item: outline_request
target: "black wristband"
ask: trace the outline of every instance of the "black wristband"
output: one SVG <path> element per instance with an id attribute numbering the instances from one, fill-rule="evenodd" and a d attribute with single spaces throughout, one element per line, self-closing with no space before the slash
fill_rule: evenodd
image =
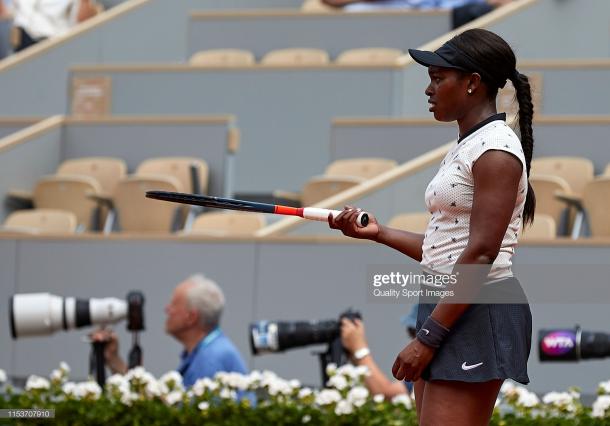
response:
<path id="1" fill-rule="evenodd" d="M 417 340 L 424 344 L 433 348 L 439 348 L 446 337 L 449 334 L 450 330 L 439 323 L 430 316 L 429 315 L 416 335 Z"/>

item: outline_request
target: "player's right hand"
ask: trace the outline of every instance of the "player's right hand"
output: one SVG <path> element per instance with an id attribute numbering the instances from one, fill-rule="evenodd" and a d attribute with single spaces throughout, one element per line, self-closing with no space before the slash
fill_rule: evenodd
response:
<path id="1" fill-rule="evenodd" d="M 354 238 L 375 240 L 379 234 L 380 226 L 375 218 L 372 214 L 368 213 L 369 219 L 369 224 L 365 227 L 359 227 L 356 222 L 358 216 L 362 211 L 362 209 L 349 206 L 345 206 L 343 211 L 334 218 L 330 214 L 328 220 L 330 228 L 339 230 L 346 236 Z"/>

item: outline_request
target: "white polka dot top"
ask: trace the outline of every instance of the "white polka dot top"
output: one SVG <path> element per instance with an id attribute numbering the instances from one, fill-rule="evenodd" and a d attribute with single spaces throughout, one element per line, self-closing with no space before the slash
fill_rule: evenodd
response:
<path id="1" fill-rule="evenodd" d="M 523 165 L 523 170 L 514 211 L 501 245 L 499 253 L 490 271 L 489 278 L 494 280 L 512 276 L 511 261 L 522 225 L 522 217 L 528 186 L 524 155 L 519 138 L 505 122 L 505 114 L 497 114 L 479 124 L 450 149 L 442 162 L 439 170 L 426 189 L 425 202 L 431 216 L 425 235 L 421 265 L 423 269 L 433 273 L 451 273 L 455 263 L 467 245 L 469 238 L 470 215 L 472 207 L 474 191 L 474 183 L 472 168 L 477 159 L 487 150 L 499 150 L 508 152 L 519 158 Z"/>

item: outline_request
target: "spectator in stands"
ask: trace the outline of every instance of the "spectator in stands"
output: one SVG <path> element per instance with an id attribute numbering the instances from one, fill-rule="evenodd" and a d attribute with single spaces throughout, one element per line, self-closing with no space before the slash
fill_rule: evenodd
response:
<path id="1" fill-rule="evenodd" d="M 513 0 L 370 0 L 366 1 L 358 0 L 322 0 L 323 4 L 339 8 L 343 8 L 347 11 L 366 11 L 388 9 L 412 9 L 419 10 L 442 9 L 452 9 L 452 24 L 454 29 L 470 21 L 477 18 L 499 6 L 506 4 Z"/>
<path id="2" fill-rule="evenodd" d="M 212 377 L 219 371 L 235 372 L 247 374 L 245 364 L 237 349 L 227 336 L 221 331 L 219 324 L 225 301 L 223 293 L 217 284 L 201 275 L 193 275 L 178 285 L 175 289 L 171 299 L 165 310 L 167 316 L 165 325 L 167 333 L 171 335 L 181 343 L 184 349 L 178 371 L 183 375 L 183 382 L 186 387 L 192 386 L 197 379 L 205 377 Z M 105 356 L 106 363 L 113 372 L 123 374 L 127 372 L 127 366 L 118 353 L 118 339 L 114 332 L 102 329 L 93 333 L 91 337 L 95 340 L 106 341 Z"/>
<path id="3" fill-rule="evenodd" d="M 352 320 L 344 318 L 341 325 L 341 339 L 342 345 L 349 354 L 351 363 L 358 366 L 364 366 L 368 367 L 370 373 L 365 380 L 365 385 L 371 394 L 375 395 L 379 394 L 383 395 L 386 399 L 390 399 L 397 395 L 404 394 L 411 392 L 413 385 L 411 382 L 394 380 L 389 379 L 378 366 L 374 359 L 372 354 L 369 349 L 366 337 L 364 323 L 359 319 Z M 407 315 L 401 319 L 401 323 L 406 326 L 407 333 L 411 339 L 415 338 L 415 331 L 417 311 L 417 305 L 415 305 L 413 310 Z"/>
<path id="4" fill-rule="evenodd" d="M 13 0 L 14 18 L 14 24 L 16 33 L 14 51 L 18 52 L 42 40 L 64 34 L 77 24 L 96 15 L 99 9 L 94 0 Z"/>

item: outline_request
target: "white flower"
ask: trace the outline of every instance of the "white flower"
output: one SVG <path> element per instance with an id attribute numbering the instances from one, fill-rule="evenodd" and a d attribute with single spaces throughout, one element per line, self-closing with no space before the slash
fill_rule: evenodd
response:
<path id="1" fill-rule="evenodd" d="M 7 376 L 5 371 L 1 369 L 0 370 L 0 384 L 5 383 L 7 380 Z"/>
<path id="2" fill-rule="evenodd" d="M 365 404 L 367 399 L 369 395 L 369 391 L 365 387 L 361 386 L 356 386 L 348 392 L 347 399 L 350 403 L 357 407 L 360 407 Z"/>
<path id="3" fill-rule="evenodd" d="M 330 404 L 335 403 L 341 400 L 341 394 L 337 390 L 333 389 L 324 389 L 316 395 L 315 402 L 316 404 L 321 406 Z"/>
<path id="4" fill-rule="evenodd" d="M 72 371 L 71 370 L 69 366 L 66 362 L 62 361 L 61 361 L 59 366 L 60 370 L 67 374 L 68 374 Z"/>
<path id="5" fill-rule="evenodd" d="M 165 401 L 168 405 L 172 406 L 176 404 L 182 400 L 183 396 L 183 392 L 179 390 L 174 390 L 165 396 Z"/>
<path id="6" fill-rule="evenodd" d="M 179 372 L 175 371 L 169 371 L 159 378 L 159 383 L 162 385 L 163 393 L 167 393 L 174 390 L 184 390 L 182 382 L 182 377 Z"/>
<path id="7" fill-rule="evenodd" d="M 209 408 L 209 403 L 204 401 L 202 403 L 201 401 L 198 405 L 199 410 L 204 411 L 208 410 Z"/>
<path id="8" fill-rule="evenodd" d="M 380 403 L 384 402 L 385 398 L 383 394 L 375 394 L 373 398 L 374 402 L 379 404 Z"/>
<path id="9" fill-rule="evenodd" d="M 335 414 L 340 415 L 348 415 L 352 413 L 353 412 L 353 408 L 349 401 L 345 400 L 340 400 L 335 408 Z"/>
<path id="10" fill-rule="evenodd" d="M 34 375 L 32 375 L 27 380 L 25 389 L 28 390 L 38 390 L 49 389 L 50 385 L 49 381 L 45 378 Z"/>
<path id="11" fill-rule="evenodd" d="M 500 389 L 500 393 L 505 396 L 509 397 L 515 395 L 516 395 L 516 391 L 517 387 L 511 382 L 507 381 L 505 381 L 502 385 Z"/>
<path id="12" fill-rule="evenodd" d="M 55 382 L 60 381 L 62 381 L 64 374 L 62 371 L 63 370 L 55 369 L 53 370 L 52 371 L 50 377 L 51 380 Z"/>
<path id="13" fill-rule="evenodd" d="M 546 394 L 543 398 L 543 402 L 546 404 L 552 405 L 553 407 L 570 412 L 575 412 L 576 410 L 575 400 L 579 398 L 580 394 L 574 391 L 569 392 L 550 392 Z"/>
<path id="14" fill-rule="evenodd" d="M 68 396 L 75 396 L 75 394 L 76 384 L 72 382 L 67 382 L 62 385 L 62 391 Z"/>
<path id="15" fill-rule="evenodd" d="M 527 391 L 524 387 L 518 387 L 517 389 L 518 395 L 517 404 L 527 408 L 531 408 L 537 406 L 540 401 L 536 394 L 532 392 Z"/>
<path id="16" fill-rule="evenodd" d="M 79 383 L 76 386 L 75 393 L 79 399 L 87 398 L 95 400 L 99 399 L 102 392 L 102 390 L 98 383 L 94 381 L 89 381 L 85 382 Z"/>
<path id="17" fill-rule="evenodd" d="M 599 383 L 598 388 L 598 393 L 603 394 L 610 394 L 610 379 L 609 381 L 601 382 Z"/>
<path id="18" fill-rule="evenodd" d="M 302 423 L 307 423 L 311 421 L 311 416 L 309 415 L 304 415 L 302 418 Z"/>
<path id="19" fill-rule="evenodd" d="M 219 394 L 220 397 L 224 399 L 236 399 L 237 397 L 237 395 L 235 391 L 233 391 L 228 388 L 222 388 Z"/>
<path id="20" fill-rule="evenodd" d="M 391 402 L 396 405 L 402 404 L 405 408 L 410 409 L 412 408 L 412 402 L 410 398 L 407 394 L 399 394 L 393 397 Z"/>
<path id="21" fill-rule="evenodd" d="M 293 379 L 288 382 L 289 386 L 293 388 L 294 389 L 299 388 L 301 385 L 300 381 L 295 379 Z"/>
<path id="22" fill-rule="evenodd" d="M 610 395 L 600 395 L 592 405 L 592 417 L 605 417 L 606 412 L 610 406 Z"/>
<path id="23" fill-rule="evenodd" d="M 216 390 L 219 386 L 217 383 L 206 377 L 197 380 L 192 387 L 192 391 L 195 395 L 200 397 L 204 394 L 207 389 L 212 392 Z"/>
<path id="24" fill-rule="evenodd" d="M 337 370 L 337 365 L 334 363 L 329 363 L 326 368 L 326 374 L 329 376 L 331 376 L 335 374 Z"/>
<path id="25" fill-rule="evenodd" d="M 496 400 L 494 404 L 494 408 L 498 407 L 501 403 L 501 400 L 498 398 L 496 398 Z"/>
<path id="26" fill-rule="evenodd" d="M 311 395 L 313 393 L 311 389 L 307 387 L 303 387 L 305 388 L 301 388 L 298 393 L 298 397 L 302 399 L 307 397 Z"/>
<path id="27" fill-rule="evenodd" d="M 144 382 L 146 383 L 145 387 L 145 392 L 148 397 L 152 398 L 160 396 L 164 393 L 164 390 L 161 384 L 155 380 L 150 380 Z"/>
<path id="28" fill-rule="evenodd" d="M 128 391 L 123 393 L 122 394 L 120 398 L 121 403 L 127 406 L 131 406 L 132 402 L 137 400 L 139 396 L 135 393 L 130 391 Z"/>
<path id="29" fill-rule="evenodd" d="M 339 390 L 341 390 L 345 389 L 348 385 L 347 379 L 342 375 L 338 374 L 331 376 L 327 384 L 329 387 L 333 387 Z"/>

